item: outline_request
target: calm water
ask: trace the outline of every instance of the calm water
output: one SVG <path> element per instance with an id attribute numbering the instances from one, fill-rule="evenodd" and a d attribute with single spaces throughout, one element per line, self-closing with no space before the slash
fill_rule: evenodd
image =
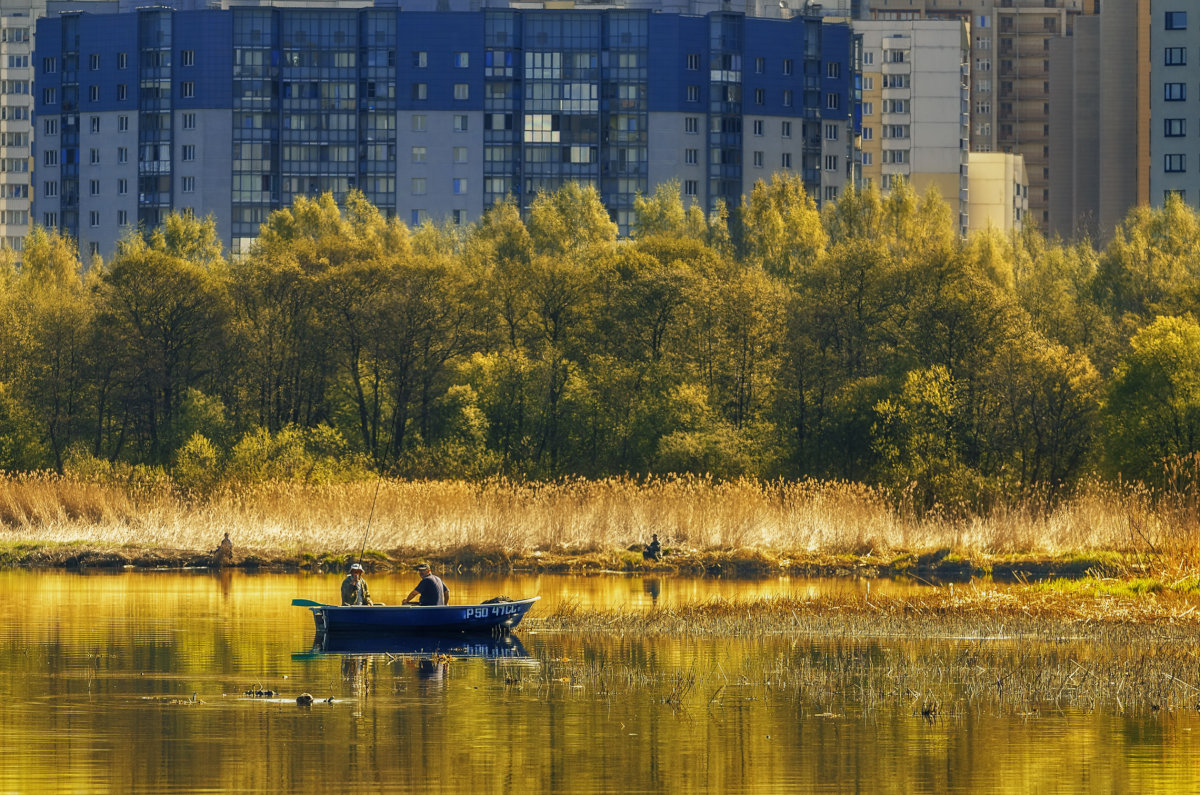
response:
<path id="1" fill-rule="evenodd" d="M 1190 792 L 1200 789 L 1199 720 L 1194 709 L 1131 715 L 1120 709 L 1023 711 L 998 704 L 970 704 L 934 721 L 921 717 L 918 704 L 898 698 L 877 699 L 834 677 L 823 687 L 781 689 L 763 683 L 762 672 L 803 662 L 820 669 L 823 655 L 850 652 L 887 659 L 888 639 L 649 639 L 606 634 L 583 637 L 539 630 L 537 617 L 563 602 L 640 610 L 722 596 L 796 594 L 815 589 L 861 589 L 861 583 L 778 580 L 755 582 L 609 577 L 521 577 L 467 580 L 447 576 L 455 602 L 539 594 L 544 598 L 510 642 L 357 649 L 317 648 L 310 613 L 290 606 L 291 597 L 333 600 L 340 576 L 159 573 L 77 574 L 0 571 L 0 605 L 7 619 L 0 628 L 0 792 L 322 791 L 569 792 L 850 792 Z M 376 599 L 397 603 L 414 583 L 409 574 L 368 578 Z M 319 699 L 310 708 L 295 705 L 301 691 Z M 245 696 L 247 690 L 277 690 L 275 697 Z M 915 588 L 874 582 L 872 588 Z"/>

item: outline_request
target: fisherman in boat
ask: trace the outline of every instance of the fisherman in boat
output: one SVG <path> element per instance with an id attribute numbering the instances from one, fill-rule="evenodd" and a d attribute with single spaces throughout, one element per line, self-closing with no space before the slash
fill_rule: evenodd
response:
<path id="1" fill-rule="evenodd" d="M 417 572 L 421 574 L 421 580 L 405 599 L 403 604 L 413 604 L 414 599 L 419 599 L 419 606 L 435 606 L 449 604 L 449 595 L 448 588 L 438 576 L 433 574 L 428 563 L 420 563 L 415 567 Z"/>
<path id="2" fill-rule="evenodd" d="M 363 578 L 363 568 L 361 564 L 355 563 L 351 565 L 349 573 L 341 584 L 342 605 L 372 605 L 367 584 Z"/>

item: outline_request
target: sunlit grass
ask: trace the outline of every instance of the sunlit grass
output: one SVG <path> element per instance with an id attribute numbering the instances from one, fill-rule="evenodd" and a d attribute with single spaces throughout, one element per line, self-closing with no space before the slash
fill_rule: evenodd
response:
<path id="1" fill-rule="evenodd" d="M 380 559 L 411 551 L 474 556 L 481 565 L 502 565 L 515 559 L 591 556 L 597 566 L 625 569 L 643 564 L 639 553 L 626 551 L 657 533 L 675 560 L 687 557 L 698 569 L 719 571 L 731 561 L 743 572 L 785 567 L 792 560 L 822 557 L 831 562 L 870 559 L 902 568 L 907 554 L 914 565 L 1034 555 L 1111 570 L 1137 560 L 1165 581 L 1181 580 L 1197 571 L 1197 513 L 1191 505 L 1157 497 L 1141 487 L 1096 484 L 1049 510 L 1021 500 L 980 515 L 956 516 L 935 511 L 921 515 L 899 506 L 883 491 L 859 484 L 810 481 L 713 480 L 704 478 L 610 479 L 524 483 L 498 479 L 481 482 L 376 480 L 324 485 L 271 482 L 222 488 L 202 497 L 184 495 L 165 478 L 115 484 L 47 473 L 0 477 L 0 542 L 70 543 L 205 551 L 229 531 L 240 553 L 340 558 L 364 547 Z"/>

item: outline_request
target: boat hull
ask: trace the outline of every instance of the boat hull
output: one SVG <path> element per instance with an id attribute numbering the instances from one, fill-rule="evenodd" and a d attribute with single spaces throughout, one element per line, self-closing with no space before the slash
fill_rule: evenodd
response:
<path id="1" fill-rule="evenodd" d="M 328 605 L 310 606 L 318 632 L 397 632 L 418 633 L 441 632 L 462 632 L 483 633 L 509 630 L 518 625 L 530 608 L 541 597 L 533 597 L 528 599 L 487 604 L 432 606 L 340 606 Z"/>

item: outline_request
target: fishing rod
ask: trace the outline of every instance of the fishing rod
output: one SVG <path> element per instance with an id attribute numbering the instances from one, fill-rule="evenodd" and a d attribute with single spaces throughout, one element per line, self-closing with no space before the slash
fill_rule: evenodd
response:
<path id="1" fill-rule="evenodd" d="M 365 546 L 372 522 L 380 485 L 382 481 L 384 472 L 382 465 L 379 470 L 369 515 L 357 562 L 361 563 L 365 552 Z"/>

